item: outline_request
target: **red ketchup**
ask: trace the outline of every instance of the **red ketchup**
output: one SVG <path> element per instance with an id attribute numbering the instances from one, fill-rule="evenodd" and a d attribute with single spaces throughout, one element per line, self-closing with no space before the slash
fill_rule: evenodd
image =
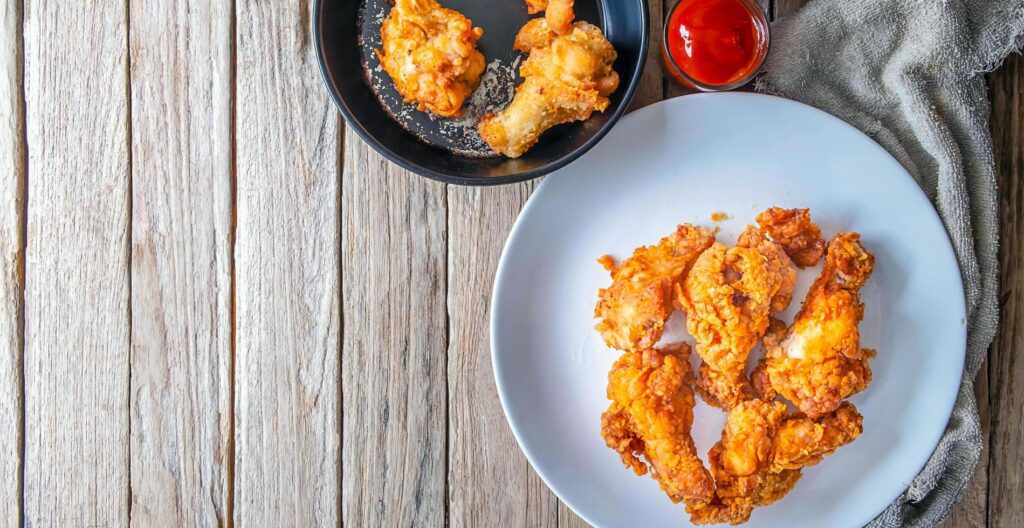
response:
<path id="1" fill-rule="evenodd" d="M 728 89 L 748 81 L 759 68 L 766 54 L 768 37 L 767 23 L 763 11 L 751 0 L 680 0 L 671 13 L 665 29 L 665 57 L 666 65 L 679 81 L 686 85 L 705 90 Z"/>

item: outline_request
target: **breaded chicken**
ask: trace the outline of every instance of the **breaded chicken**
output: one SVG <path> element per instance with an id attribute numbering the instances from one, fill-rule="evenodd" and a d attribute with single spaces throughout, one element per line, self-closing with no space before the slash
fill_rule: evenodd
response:
<path id="1" fill-rule="evenodd" d="M 809 292 L 801 310 L 788 330 L 768 333 L 764 339 L 766 354 L 765 368 L 772 388 L 810 417 L 817 417 L 836 410 L 844 399 L 864 389 L 872 379 L 868 359 L 874 355 L 874 350 L 861 348 L 858 326 L 864 314 L 859 292 L 873 271 L 874 257 L 862 246 L 858 233 L 839 233 L 829 242 L 824 267 Z"/>
<path id="2" fill-rule="evenodd" d="M 381 28 L 382 46 L 378 53 L 383 68 L 389 74 L 405 103 L 415 103 L 420 111 L 426 110 L 443 117 L 459 116 L 464 101 L 477 87 L 485 67 L 485 58 L 475 47 L 483 33 L 482 29 L 473 27 L 471 21 L 459 12 L 442 7 L 436 0 L 397 0 Z"/>
<path id="3" fill-rule="evenodd" d="M 571 29 L 573 20 L 575 19 L 574 8 L 574 0 L 525 0 L 529 14 L 535 14 L 545 10 L 545 19 L 553 31 L 559 34 L 567 34 Z"/>
<path id="4" fill-rule="evenodd" d="M 767 505 L 782 498 L 799 481 L 801 468 L 817 464 L 825 456 L 857 438 L 862 433 L 862 417 L 849 403 L 816 421 L 801 415 L 788 416 L 785 403 L 752 400 L 742 403 L 731 410 L 720 440 L 709 452 L 709 459 L 716 486 L 715 497 L 709 501 L 689 501 L 686 506 L 694 524 L 739 524 L 747 521 L 754 507 Z"/>
<path id="5" fill-rule="evenodd" d="M 672 297 L 674 289 L 696 258 L 714 242 L 714 235 L 707 229 L 687 224 L 677 226 L 676 232 L 663 238 L 657 245 L 640 247 L 619 266 L 615 266 L 614 259 L 606 255 L 599 260 L 611 272 L 612 282 L 608 288 L 599 289 L 595 315 L 599 320 L 596 328 L 608 346 L 621 350 L 629 350 L 653 347 L 662 336 L 665 323 L 673 309 Z"/>
<path id="6" fill-rule="evenodd" d="M 609 373 L 607 395 L 612 403 L 602 417 L 602 435 L 608 446 L 618 452 L 624 464 L 638 475 L 644 475 L 650 466 L 652 475 L 672 501 L 709 501 L 713 497 L 714 485 L 710 474 L 697 455 L 690 431 L 693 421 L 694 394 L 691 388 L 692 372 L 688 361 L 689 347 L 683 344 L 659 349 L 647 349 L 627 352 L 621 356 Z"/>
<path id="7" fill-rule="evenodd" d="M 753 390 L 744 375 L 748 355 L 765 333 L 772 315 L 787 308 L 796 280 L 796 269 L 781 247 L 764 237 L 757 228 L 751 227 L 739 237 L 739 246 L 731 248 L 717 242 L 698 258 L 677 293 L 678 302 L 687 315 L 687 328 L 696 341 L 698 354 L 704 363 L 700 368 L 697 390 L 708 404 L 727 410 L 754 396 Z"/>
<path id="8" fill-rule="evenodd" d="M 529 49 L 529 56 L 520 67 L 520 74 L 524 80 L 516 90 L 513 100 L 506 108 L 496 114 L 488 114 L 477 126 L 482 139 L 496 152 L 513 159 L 522 155 L 538 141 L 542 133 L 554 126 L 569 122 L 588 119 L 594 111 L 604 111 L 610 103 L 608 96 L 618 88 L 620 78 L 611 67 L 617 56 L 614 48 L 597 26 L 584 22 L 577 22 L 567 34 L 556 36 L 551 24 L 532 22 L 524 27 L 525 32 L 516 38 L 517 49 Z"/>
<path id="9" fill-rule="evenodd" d="M 783 247 L 795 264 L 802 268 L 816 265 L 824 253 L 825 244 L 818 226 L 813 223 L 808 209 L 784 209 L 777 207 L 772 207 L 759 214 L 756 219 L 759 226 L 771 239 Z"/>

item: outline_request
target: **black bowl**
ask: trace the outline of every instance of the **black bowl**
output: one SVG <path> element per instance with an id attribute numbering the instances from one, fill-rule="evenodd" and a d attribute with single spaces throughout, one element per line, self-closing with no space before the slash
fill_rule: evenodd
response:
<path id="1" fill-rule="evenodd" d="M 576 0 L 577 18 L 600 26 L 619 53 L 614 68 L 621 78 L 620 88 L 611 96 L 611 105 L 603 112 L 595 112 L 588 121 L 560 125 L 545 133 L 540 142 L 520 158 L 512 159 L 493 155 L 483 156 L 462 154 L 460 146 L 467 138 L 453 137 L 451 121 L 440 119 L 402 104 L 389 77 L 380 71 L 374 51 L 379 45 L 379 27 L 390 6 L 387 0 L 314 0 L 312 29 L 321 71 L 329 92 L 350 126 L 364 140 L 388 159 L 411 171 L 443 182 L 472 185 L 504 184 L 536 178 L 562 167 L 579 157 L 599 141 L 624 112 L 635 91 L 642 73 L 648 45 L 648 0 Z M 516 65 L 521 54 L 512 50 L 512 43 L 517 32 L 529 18 L 523 0 L 441 0 L 442 4 L 465 14 L 485 33 L 478 46 L 488 61 L 501 65 L 510 83 L 517 77 Z M 503 99 L 510 99 L 512 84 L 503 89 L 489 90 L 487 94 Z M 473 115 L 458 121 L 468 123 Z"/>

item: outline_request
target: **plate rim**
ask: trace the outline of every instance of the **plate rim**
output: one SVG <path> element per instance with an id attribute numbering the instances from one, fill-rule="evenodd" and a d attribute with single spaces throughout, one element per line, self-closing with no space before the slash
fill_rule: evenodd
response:
<path id="1" fill-rule="evenodd" d="M 958 259 L 948 232 L 933 204 L 919 184 L 899 161 L 867 134 L 834 115 L 805 103 L 773 95 L 748 92 L 722 92 L 718 93 L 696 93 L 659 101 L 623 116 L 623 121 L 637 119 L 645 114 L 654 113 L 665 105 L 694 104 L 709 97 L 746 99 L 751 98 L 761 99 L 773 104 L 790 105 L 800 110 L 821 116 L 864 137 L 882 155 L 888 158 L 898 167 L 902 176 L 908 179 L 916 191 L 916 195 L 926 204 L 931 212 L 930 219 L 937 224 L 946 242 L 943 249 L 957 266 L 955 284 L 959 286 L 960 300 L 957 307 L 964 316 L 966 323 L 956 326 L 962 353 L 957 356 L 957 370 L 963 373 L 966 363 L 968 335 L 966 292 Z M 497 359 L 499 347 L 495 335 L 495 328 L 499 317 L 501 293 L 499 287 L 508 265 L 508 250 L 513 241 L 518 237 L 525 218 L 551 178 L 559 177 L 555 172 L 538 185 L 520 211 L 504 243 L 496 270 L 491 292 L 489 324 L 489 339 L 491 366 L 503 414 L 520 451 L 548 489 L 563 503 L 590 525 L 601 527 L 569 500 L 565 499 L 551 483 L 549 477 L 536 462 L 529 450 L 525 448 L 521 433 L 510 416 L 508 399 Z M 946 424 L 933 439 L 928 440 L 929 450 L 916 466 L 911 482 L 916 479 L 934 454 L 951 420 L 963 378 L 962 373 L 955 386 L 950 388 L 947 404 L 942 406 Z M 857 526 L 865 525 L 883 512 L 905 492 L 906 488 L 896 496 L 892 497 L 878 510 L 858 521 Z"/>

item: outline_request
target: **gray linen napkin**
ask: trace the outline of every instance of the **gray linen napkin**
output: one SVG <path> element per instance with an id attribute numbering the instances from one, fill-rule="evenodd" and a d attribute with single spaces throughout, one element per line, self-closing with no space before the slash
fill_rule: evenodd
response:
<path id="1" fill-rule="evenodd" d="M 966 366 L 953 414 L 942 439 L 927 464 L 902 495 L 872 522 L 871 526 L 932 526 L 948 516 L 970 480 L 981 450 L 980 425 L 972 385 L 996 331 L 998 314 L 997 244 L 998 240 L 997 195 L 986 85 L 982 74 L 998 65 L 1004 57 L 1024 44 L 1024 0 L 813 0 L 793 16 L 782 20 L 772 27 L 772 47 L 758 89 L 804 102 L 832 113 L 869 134 L 903 164 L 932 200 L 949 234 L 961 268 L 968 311 L 968 341 Z"/>

